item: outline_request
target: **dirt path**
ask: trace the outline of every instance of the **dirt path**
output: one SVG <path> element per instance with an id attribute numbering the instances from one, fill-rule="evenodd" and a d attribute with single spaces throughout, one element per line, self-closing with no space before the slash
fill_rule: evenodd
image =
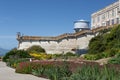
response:
<path id="1" fill-rule="evenodd" d="M 40 78 L 32 75 L 26 74 L 21 74 L 15 73 L 15 70 L 11 68 L 7 67 L 5 63 L 0 61 L 0 80 L 47 80 L 49 79 Z"/>

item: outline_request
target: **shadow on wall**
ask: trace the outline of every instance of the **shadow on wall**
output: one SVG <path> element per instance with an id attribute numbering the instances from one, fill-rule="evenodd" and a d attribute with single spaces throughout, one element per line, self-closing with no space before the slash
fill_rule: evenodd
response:
<path id="1" fill-rule="evenodd" d="M 88 51 L 88 49 L 77 49 L 76 52 L 78 54 L 86 54 Z"/>

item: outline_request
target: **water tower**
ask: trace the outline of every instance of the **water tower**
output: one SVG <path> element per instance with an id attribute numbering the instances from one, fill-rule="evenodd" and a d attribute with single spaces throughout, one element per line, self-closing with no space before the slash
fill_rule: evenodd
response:
<path id="1" fill-rule="evenodd" d="M 74 22 L 74 28 L 75 32 L 78 32 L 84 30 L 89 30 L 90 29 L 89 26 L 89 22 L 84 20 L 78 20 Z"/>

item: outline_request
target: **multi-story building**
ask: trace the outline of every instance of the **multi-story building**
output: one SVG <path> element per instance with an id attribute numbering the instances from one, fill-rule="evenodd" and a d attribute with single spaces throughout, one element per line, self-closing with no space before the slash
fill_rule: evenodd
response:
<path id="1" fill-rule="evenodd" d="M 106 7 L 98 11 L 93 13 L 91 16 L 91 27 L 92 29 L 100 27 L 107 26 L 115 24 L 118 24 L 120 22 L 119 19 L 119 4 L 120 0 L 118 0 L 118 1 L 113 3 Z"/>

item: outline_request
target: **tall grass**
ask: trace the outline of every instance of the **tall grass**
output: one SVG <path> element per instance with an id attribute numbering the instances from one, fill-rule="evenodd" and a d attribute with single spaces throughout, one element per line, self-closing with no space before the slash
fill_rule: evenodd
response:
<path id="1" fill-rule="evenodd" d="M 102 68 L 101 68 L 98 66 L 91 66 L 93 67 L 89 66 L 84 66 L 81 68 L 77 69 L 77 71 L 70 76 L 71 77 L 64 79 L 67 80 L 120 80 L 120 72 L 115 70 L 116 69 L 110 68 L 109 68 L 105 66 Z"/>

